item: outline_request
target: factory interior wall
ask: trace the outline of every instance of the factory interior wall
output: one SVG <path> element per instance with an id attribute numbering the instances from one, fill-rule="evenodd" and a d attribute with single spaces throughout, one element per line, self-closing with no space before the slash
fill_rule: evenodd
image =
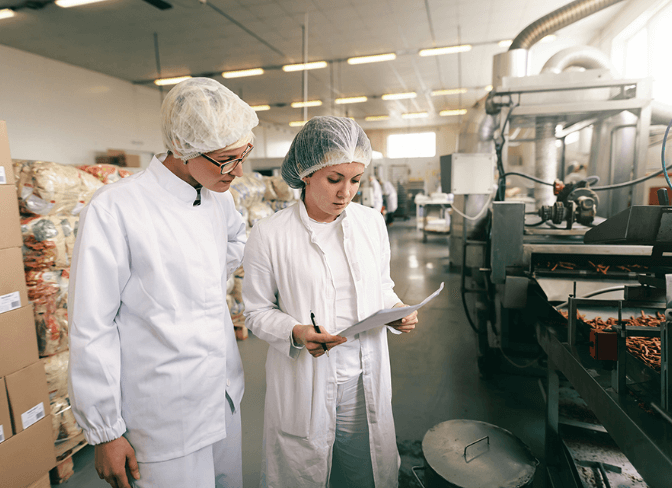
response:
<path id="1" fill-rule="evenodd" d="M 430 127 L 411 127 L 403 129 L 387 129 L 365 130 L 371 142 L 373 150 L 383 153 L 383 159 L 372 161 L 372 167 L 381 166 L 383 179 L 393 179 L 391 166 L 408 166 L 407 181 L 423 181 L 426 195 L 436 191 L 440 181 L 440 164 L 439 159 L 441 155 L 451 154 L 456 151 L 459 128 L 459 124 L 455 123 L 447 125 Z M 387 137 L 392 134 L 423 132 L 431 132 L 436 132 L 436 153 L 435 157 L 407 158 L 392 159 L 387 157 Z"/>
<path id="2" fill-rule="evenodd" d="M 7 122 L 11 153 L 14 159 L 46 160 L 64 164 L 94 164 L 96 153 L 104 153 L 108 149 L 118 149 L 141 156 L 142 165 L 146 167 L 153 153 L 163 151 L 159 120 L 161 99 L 160 92 L 153 88 L 135 85 L 126 81 L 15 49 L 0 45 L 0 64 L 2 72 L 0 79 L 0 119 Z"/>

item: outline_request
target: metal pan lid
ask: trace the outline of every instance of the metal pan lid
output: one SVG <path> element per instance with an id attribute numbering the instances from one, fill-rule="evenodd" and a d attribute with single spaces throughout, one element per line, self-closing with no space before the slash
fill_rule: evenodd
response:
<path id="1" fill-rule="evenodd" d="M 484 487 L 515 488 L 523 486 L 531 481 L 539 463 L 525 444 L 508 431 L 494 425 L 478 421 L 458 419 L 440 423 L 429 430 L 424 437 L 422 444 L 423 452 L 426 462 L 435 473 L 449 482 L 461 488 L 477 488 Z"/>

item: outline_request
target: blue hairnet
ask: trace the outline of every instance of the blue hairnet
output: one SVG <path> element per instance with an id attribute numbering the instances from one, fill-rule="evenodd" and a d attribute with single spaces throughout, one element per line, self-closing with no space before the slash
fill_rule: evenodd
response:
<path id="1" fill-rule="evenodd" d="M 225 148 L 245 138 L 247 142 L 252 139 L 251 129 L 258 125 L 258 118 L 254 110 L 236 95 L 220 83 L 212 79 L 200 77 L 186 80 L 172 88 L 163 102 L 161 111 L 163 140 L 167 148 L 177 157 L 185 161 L 196 157 L 200 154 Z"/>
<path id="2" fill-rule="evenodd" d="M 316 116 L 309 120 L 295 137 L 283 162 L 281 170 L 283 179 L 293 188 L 302 188 L 306 185 L 301 179 L 327 166 L 353 162 L 358 162 L 368 166 L 372 158 L 372 151 L 370 142 L 363 130 L 354 120 L 345 117 L 325 116 Z"/>

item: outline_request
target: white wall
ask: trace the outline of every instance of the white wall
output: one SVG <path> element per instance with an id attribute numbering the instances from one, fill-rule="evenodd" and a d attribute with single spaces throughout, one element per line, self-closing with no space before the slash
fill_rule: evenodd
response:
<path id="1" fill-rule="evenodd" d="M 0 119 L 7 122 L 11 154 L 14 159 L 40 159 L 66 164 L 94 164 L 96 153 L 105 152 L 108 148 L 119 149 L 142 156 L 143 165 L 147 165 L 153 153 L 163 151 L 159 117 L 161 100 L 159 91 L 152 88 L 134 85 L 128 82 L 95 72 L 0 45 Z"/>

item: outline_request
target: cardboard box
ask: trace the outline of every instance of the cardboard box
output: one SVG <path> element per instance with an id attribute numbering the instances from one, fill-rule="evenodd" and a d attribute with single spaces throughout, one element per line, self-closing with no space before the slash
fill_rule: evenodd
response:
<path id="1" fill-rule="evenodd" d="M 5 377 L 5 382 L 12 420 L 13 430 L 16 435 L 29 428 L 50 413 L 50 404 L 45 370 L 42 361 L 37 362 Z"/>
<path id="2" fill-rule="evenodd" d="M 0 444 L 13 436 L 13 430 L 11 424 L 11 419 L 5 385 L 4 378 L 0 378 Z"/>
<path id="3" fill-rule="evenodd" d="M 0 120 L 0 185 L 14 185 L 14 176 L 12 166 L 12 161 L 9 148 L 9 143 L 6 122 Z"/>
<path id="4" fill-rule="evenodd" d="M 100 155 L 96 157 L 96 164 L 113 164 L 122 167 L 140 167 L 141 163 L 140 156 L 128 154 L 125 151 L 121 150 L 108 149 L 106 155 Z"/>
<path id="5" fill-rule="evenodd" d="M 30 484 L 27 488 L 51 488 L 50 478 L 49 473 L 46 473 L 46 474 L 34 483 Z"/>
<path id="6" fill-rule="evenodd" d="M 27 287 L 26 286 L 23 262 L 22 248 L 16 247 L 14 248 L 0 249 L 0 314 L 28 305 Z"/>
<path id="7" fill-rule="evenodd" d="M 0 378 L 20 370 L 38 361 L 39 357 L 37 339 L 35 329 L 35 322 L 32 304 L 29 305 L 0 315 Z"/>
<path id="8" fill-rule="evenodd" d="M 23 244 L 21 232 L 17 192 L 14 185 L 0 185 L 0 249 L 15 247 L 21 247 Z"/>
<path id="9" fill-rule="evenodd" d="M 52 421 L 50 414 L 25 431 L 0 444 L 0 480 L 2 488 L 24 488 L 43 478 L 45 473 L 54 467 L 56 463 L 53 444 Z"/>

